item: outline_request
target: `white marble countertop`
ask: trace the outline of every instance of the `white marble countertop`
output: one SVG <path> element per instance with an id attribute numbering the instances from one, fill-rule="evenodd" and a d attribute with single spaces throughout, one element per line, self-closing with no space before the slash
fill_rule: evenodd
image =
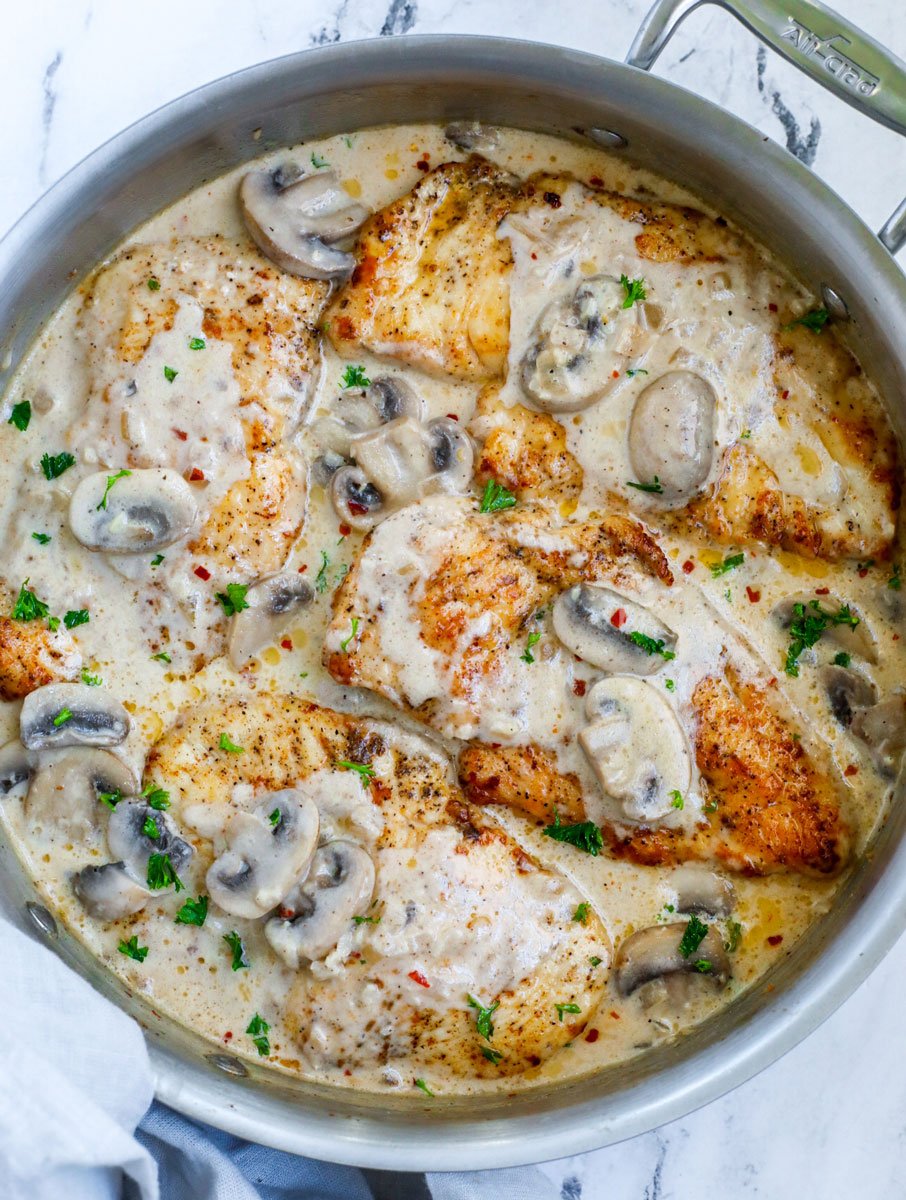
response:
<path id="1" fill-rule="evenodd" d="M 118 0 L 39 0 L 15 6 L 8 0 L 0 49 L 0 98 L 8 165 L 0 175 L 0 233 L 76 161 L 118 130 L 173 97 L 232 70 L 315 44 L 383 34 L 459 32 L 507 35 L 568 45 L 622 59 L 649 0 L 558 0 L 554 3 L 495 0 L 198 0 L 157 0 L 152 4 L 128 4 Z M 823 1200 L 882 1200 L 906 1195 L 906 1039 L 903 1035 L 906 941 L 900 944 L 855 996 L 812 1037 L 750 1083 L 685 1119 L 624 1144 L 543 1168 L 561 1189 L 562 1200 L 678 1200 L 819 1197 Z M 787 64 L 758 50 L 755 40 L 720 10 L 694 13 L 658 63 L 657 72 L 716 101 L 798 153 L 876 229 L 906 194 L 906 142 L 825 94 Z M 836 8 L 906 59 L 903 0 L 835 0 Z"/>

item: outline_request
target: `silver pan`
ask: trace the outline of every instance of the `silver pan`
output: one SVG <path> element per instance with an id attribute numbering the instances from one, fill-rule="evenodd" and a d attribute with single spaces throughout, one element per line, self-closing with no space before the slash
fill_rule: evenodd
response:
<path id="1" fill-rule="evenodd" d="M 249 69 L 208 85 L 150 115 L 96 151 L 53 188 L 0 243 L 0 386 L 8 378 L 44 321 L 78 280 L 135 226 L 191 189 L 275 145 L 381 124 L 470 118 L 596 140 L 698 192 L 777 253 L 840 317 L 849 316 L 854 346 L 891 402 L 901 438 L 906 424 L 906 281 L 890 255 L 906 240 L 906 201 L 876 237 L 840 199 L 791 155 L 721 109 L 646 73 L 674 29 L 703 0 L 659 0 L 643 25 L 625 65 L 562 48 L 493 38 L 409 37 L 318 48 Z M 160 1017 L 100 968 L 66 930 L 57 928 L 9 848 L 0 843 L 0 893 L 68 963 L 139 1020 L 147 1033 L 160 1100 L 193 1117 L 265 1144 L 334 1161 L 405 1170 L 479 1169 L 574 1154 L 631 1136 L 681 1116 L 752 1076 L 803 1038 L 844 1001 L 892 945 L 906 919 L 906 806 L 897 802 L 872 851 L 846 881 L 832 912 L 818 922 L 770 976 L 687 1037 L 592 1078 L 510 1098 L 431 1101 L 363 1096 L 272 1077 L 266 1069 L 218 1054 L 196 1034 Z M 809 0 L 723 0 L 722 4 L 776 50 L 864 113 L 906 134 L 906 67 L 830 11 Z"/>

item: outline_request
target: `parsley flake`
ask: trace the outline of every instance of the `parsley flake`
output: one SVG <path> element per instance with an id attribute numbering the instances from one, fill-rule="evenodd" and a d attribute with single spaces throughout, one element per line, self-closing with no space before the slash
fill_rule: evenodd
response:
<path id="1" fill-rule="evenodd" d="M 648 493 L 659 494 L 663 493 L 663 488 L 657 476 L 654 476 L 653 482 L 649 482 L 626 481 L 626 485 L 639 491 Z"/>
<path id="2" fill-rule="evenodd" d="M 163 369 L 164 375 L 168 382 L 172 383 L 178 375 L 178 371 L 169 366 L 165 365 Z"/>
<path id="3" fill-rule="evenodd" d="M 282 814 L 280 808 L 276 807 L 269 815 L 268 820 L 274 830 L 280 825 L 282 818 Z"/>
<path id="4" fill-rule="evenodd" d="M 573 916 L 572 920 L 580 923 L 584 925 L 586 922 L 589 914 L 590 906 L 588 902 L 584 901 L 577 906 Z"/>
<path id="5" fill-rule="evenodd" d="M 526 648 L 524 652 L 519 656 L 521 660 L 529 664 L 534 663 L 535 659 L 531 651 L 534 646 L 541 640 L 541 633 L 537 631 L 533 631 L 528 634 Z"/>
<path id="6" fill-rule="evenodd" d="M 514 507 L 517 502 L 515 495 L 502 485 L 494 480 L 488 480 L 480 504 L 479 513 L 491 513 L 508 509 Z"/>
<path id="7" fill-rule="evenodd" d="M 784 330 L 790 330 L 800 325 L 808 329 L 814 333 L 820 333 L 829 320 L 830 314 L 826 308 L 821 307 L 810 311 L 789 323 L 783 326 Z"/>
<path id="8" fill-rule="evenodd" d="M 798 660 L 805 649 L 813 647 L 817 643 L 828 627 L 843 625 L 855 628 L 860 622 L 847 605 L 842 605 L 836 613 L 825 611 L 816 599 L 807 604 L 798 603 L 793 606 L 793 618 L 789 627 L 791 642 L 787 652 L 784 669 L 789 676 L 798 677 L 799 673 Z"/>
<path id="9" fill-rule="evenodd" d="M 647 292 L 644 279 L 641 278 L 637 279 L 629 280 L 625 274 L 621 274 L 620 282 L 624 289 L 625 295 L 621 308 L 626 309 L 632 307 L 635 303 L 643 301 L 647 298 Z"/>
<path id="10" fill-rule="evenodd" d="M 219 749 L 223 750 L 229 753 L 240 754 L 244 752 L 244 748 L 236 744 L 232 741 L 227 733 L 221 733 L 219 740 Z"/>
<path id="11" fill-rule="evenodd" d="M 175 919 L 175 923 L 202 927 L 205 922 L 207 914 L 209 901 L 207 895 L 200 895 L 196 901 L 188 897 L 177 913 Z"/>
<path id="12" fill-rule="evenodd" d="M 122 954 L 140 963 L 143 963 L 148 953 L 148 947 L 139 947 L 137 935 L 132 935 L 128 941 L 120 941 L 118 945 L 118 951 Z"/>
<path id="13" fill-rule="evenodd" d="M 107 476 L 105 489 L 101 500 L 96 507 L 96 511 L 102 510 L 106 510 L 108 497 L 110 490 L 120 479 L 130 476 L 132 472 L 127 469 L 122 469 L 113 476 Z"/>
<path id="14" fill-rule="evenodd" d="M 205 349 L 206 345 L 205 339 L 198 337 L 194 337 L 189 340 L 188 346 L 190 350 L 197 351 Z"/>
<path id="15" fill-rule="evenodd" d="M 370 764 L 353 762 L 348 760 L 337 760 L 334 765 L 340 768 L 353 771 L 359 774 L 361 783 L 364 788 L 368 787 L 375 774 L 374 768 Z"/>
<path id="16" fill-rule="evenodd" d="M 152 559 L 150 564 L 153 569 L 158 566 L 164 561 L 165 557 L 163 554 L 159 553 Z"/>
<path id="17" fill-rule="evenodd" d="M 704 974 L 711 973 L 713 969 L 713 965 L 711 961 L 706 959 L 698 959 L 693 964 L 693 969 L 697 972 Z"/>
<path id="18" fill-rule="evenodd" d="M 65 451 L 56 455 L 44 454 L 41 460 L 41 467 L 45 478 L 49 481 L 59 477 L 67 470 L 75 464 L 75 457 L 70 453 Z"/>
<path id="19" fill-rule="evenodd" d="M 484 1007 L 473 995 L 467 995 L 467 1002 L 469 1006 L 477 1011 L 476 1024 L 476 1029 L 479 1035 L 489 1041 L 493 1037 L 494 1029 L 492 1018 L 493 1014 L 499 1006 L 500 1002 L 494 1002 L 490 1007 Z"/>
<path id="20" fill-rule="evenodd" d="M 147 815 L 143 823 L 141 829 L 142 835 L 150 840 L 157 841 L 160 837 L 160 830 L 154 817 Z"/>
<path id="21" fill-rule="evenodd" d="M 39 544 L 44 545 L 48 544 L 52 540 L 50 535 L 43 533 L 33 532 L 31 535 L 32 539 L 36 540 Z"/>
<path id="22" fill-rule="evenodd" d="M 270 1028 L 269 1024 L 256 1012 L 245 1032 L 251 1037 L 259 1056 L 268 1056 L 271 1051 L 268 1035 Z"/>
<path id="23" fill-rule="evenodd" d="M 433 1098 L 435 1094 L 428 1086 L 424 1079 L 420 1078 L 414 1080 L 414 1086 L 418 1088 L 428 1096 Z"/>
<path id="24" fill-rule="evenodd" d="M 374 916 L 364 915 L 354 915 L 352 918 L 353 922 L 358 926 L 365 924 L 371 924 L 375 925 L 381 922 L 381 915 Z"/>
<path id="25" fill-rule="evenodd" d="M 89 610 L 85 609 L 79 610 L 71 610 L 67 611 L 63 618 L 63 622 L 66 628 L 70 630 L 78 626 L 90 622 Z"/>
<path id="26" fill-rule="evenodd" d="M 637 375 L 647 375 L 649 374 L 648 370 L 636 368 L 637 369 L 629 369 L 624 373 L 631 378 Z"/>
<path id="27" fill-rule="evenodd" d="M 250 607 L 245 599 L 248 589 L 248 585 L 242 585 L 231 583 L 226 585 L 226 591 L 221 593 L 215 593 L 216 598 L 221 605 L 226 616 L 232 616 Z"/>
<path id="28" fill-rule="evenodd" d="M 158 291 L 161 285 L 158 279 L 154 277 L 150 277 L 147 281 L 147 285 L 149 290 L 154 291 Z"/>
<path id="29" fill-rule="evenodd" d="M 231 949 L 232 955 L 232 959 L 231 966 L 233 971 L 244 969 L 248 969 L 250 965 L 246 957 L 243 942 L 238 932 L 234 930 L 227 934 L 223 935 L 223 939 Z"/>
<path id="30" fill-rule="evenodd" d="M 340 642 L 341 649 L 344 653 L 348 653 L 348 645 L 356 638 L 360 621 L 358 617 L 351 617 L 351 632 L 349 636 Z"/>
<path id="31" fill-rule="evenodd" d="M 559 1003 L 554 1006 L 557 1012 L 559 1021 L 562 1022 L 565 1014 L 580 1014 L 581 1008 L 574 1003 Z"/>
<path id="32" fill-rule="evenodd" d="M 746 556 L 742 552 L 726 557 L 719 563 L 713 564 L 709 567 L 713 578 L 717 578 L 742 565 Z"/>
<path id="33" fill-rule="evenodd" d="M 60 727 L 72 719 L 73 715 L 71 710 L 64 706 L 53 719 L 52 724 L 56 727 Z"/>
<path id="34" fill-rule="evenodd" d="M 682 936 L 678 949 L 683 958 L 689 958 L 697 949 L 708 933 L 708 925 L 701 921 L 697 916 L 693 915 L 689 919 Z"/>
<path id="35" fill-rule="evenodd" d="M 112 811 L 122 798 L 122 793 L 118 788 L 111 792 L 98 792 L 97 797 L 98 801 L 106 805 Z"/>
<path id="36" fill-rule="evenodd" d="M 591 956 L 589 960 L 590 964 L 594 967 L 598 966 L 602 963 L 603 959 L 598 956 Z"/>
<path id="37" fill-rule="evenodd" d="M 888 588 L 899 591 L 901 588 L 900 565 L 896 564 L 892 569 L 892 574 L 887 583 Z"/>
<path id="38" fill-rule="evenodd" d="M 743 927 L 738 921 L 730 920 L 727 925 L 727 939 L 724 944 L 726 950 L 730 953 L 736 952 L 741 942 L 743 934 Z"/>
<path id="39" fill-rule="evenodd" d="M 160 661 L 169 664 L 172 662 L 171 657 L 168 653 L 162 651 L 151 656 L 151 661 Z"/>
<path id="40" fill-rule="evenodd" d="M 365 368 L 360 366 L 348 365 L 345 369 L 341 379 L 341 385 L 344 389 L 361 388 L 367 388 L 371 382 L 365 373 Z"/>
<path id="41" fill-rule="evenodd" d="M 29 401 L 25 400 L 13 406 L 9 417 L 7 423 L 12 425 L 23 433 L 28 427 L 31 417 L 31 406 Z"/>
<path id="42" fill-rule="evenodd" d="M 494 1065 L 498 1065 L 503 1058 L 504 1057 L 502 1053 L 488 1046 L 481 1046 L 480 1049 L 483 1056 L 486 1059 Z"/>
<path id="43" fill-rule="evenodd" d="M 152 890 L 159 890 L 173 885 L 177 893 L 185 888 L 175 871 L 168 853 L 152 853 L 149 858 L 147 868 L 147 885 Z"/>
<path id="44" fill-rule="evenodd" d="M 326 551 L 322 550 L 321 555 L 322 561 L 321 566 L 317 574 L 315 582 L 316 589 L 319 594 L 323 594 L 329 585 L 327 573 L 330 565 L 330 558 Z"/>
<path id="45" fill-rule="evenodd" d="M 675 692 L 675 681 L 669 678 L 664 680 L 665 688 L 670 692 Z"/>
<path id="46" fill-rule="evenodd" d="M 22 622 L 27 622 L 47 617 L 49 613 L 48 605 L 37 597 L 35 593 L 27 588 L 30 579 L 26 578 L 22 585 L 11 614 L 12 619 Z"/>
<path id="47" fill-rule="evenodd" d="M 664 639 L 656 639 L 637 631 L 633 631 L 629 636 L 629 640 L 642 649 L 650 656 L 656 654 L 660 655 L 666 662 L 675 659 L 675 652 L 665 649 Z"/>
<path id="48" fill-rule="evenodd" d="M 311 154 L 311 163 L 317 170 L 329 166 L 329 161 L 316 153 L 316 152 Z"/>
<path id="49" fill-rule="evenodd" d="M 586 853 L 596 856 L 603 847 L 603 840 L 600 829 L 592 822 L 585 822 L 568 825 L 560 823 L 559 814 L 555 812 L 555 819 L 554 824 L 548 826 L 543 830 L 543 834 L 555 840 L 569 844 Z"/>
<path id="50" fill-rule="evenodd" d="M 102 678 L 98 675 L 90 673 L 86 668 L 82 668 L 80 677 L 83 684 L 87 686 L 93 687 L 102 685 Z"/>
<path id="51" fill-rule="evenodd" d="M 143 789 L 140 796 L 145 800 L 148 806 L 158 811 L 166 811 L 170 806 L 169 792 L 161 787 L 157 787 L 150 781 Z"/>
<path id="52" fill-rule="evenodd" d="M 841 650 L 834 656 L 833 663 L 838 666 L 846 668 L 849 668 L 851 664 L 851 655 Z"/>
<path id="53" fill-rule="evenodd" d="M 674 809 L 681 810 L 684 808 L 684 799 L 680 790 L 674 789 L 669 793 L 671 800 L 671 805 Z"/>

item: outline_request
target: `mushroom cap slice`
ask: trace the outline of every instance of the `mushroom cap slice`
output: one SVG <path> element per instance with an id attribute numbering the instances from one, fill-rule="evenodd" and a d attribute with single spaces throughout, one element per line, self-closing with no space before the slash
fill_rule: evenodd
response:
<path id="1" fill-rule="evenodd" d="M 878 699 L 878 690 L 874 683 L 860 672 L 834 664 L 826 664 L 819 670 L 819 676 L 826 693 L 834 717 L 840 725 L 847 729 L 851 726 L 856 713 L 875 704 Z"/>
<path id="2" fill-rule="evenodd" d="M 20 735 L 22 743 L 28 750 L 76 746 L 114 746 L 125 740 L 130 728 L 129 714 L 122 704 L 103 689 L 78 683 L 53 683 L 31 692 L 24 700 L 20 716 Z"/>
<path id="3" fill-rule="evenodd" d="M 126 869 L 124 863 L 118 862 L 95 866 L 89 866 L 74 875 L 72 882 L 74 892 L 90 916 L 105 922 L 115 921 L 134 914 L 145 907 L 153 893 L 135 881 Z"/>
<path id="4" fill-rule="evenodd" d="M 94 473 L 81 481 L 72 494 L 69 510 L 69 525 L 75 537 L 90 550 L 116 554 L 142 554 L 168 546 L 189 534 L 196 520 L 198 509 L 191 487 L 178 472 L 163 468 L 133 469 L 107 491 L 107 472 Z"/>
<path id="5" fill-rule="evenodd" d="M 397 376 L 377 377 L 363 390 L 348 389 L 336 400 L 333 411 L 316 422 L 314 429 L 319 442 L 326 450 L 347 458 L 352 456 L 352 441 L 357 437 L 375 430 L 381 426 L 403 417 L 410 417 L 420 423 L 424 417 L 425 402 L 406 381 Z"/>
<path id="6" fill-rule="evenodd" d="M 624 940 L 619 947 L 615 959 L 616 985 L 621 995 L 629 996 L 643 985 L 655 979 L 681 972 L 695 973 L 705 984 L 722 986 L 731 975 L 731 967 L 718 930 L 712 925 L 694 952 L 686 957 L 679 951 L 687 923 L 673 923 L 649 927 L 639 931 Z"/>
<path id="7" fill-rule="evenodd" d="M 429 485 L 449 494 L 466 494 L 471 484 L 475 454 L 472 439 L 458 422 L 449 417 L 441 417 L 430 422 L 426 427 L 434 473 L 428 480 Z"/>
<path id="8" fill-rule="evenodd" d="M 25 806 L 26 815 L 33 833 L 60 834 L 75 840 L 82 838 L 98 825 L 99 816 L 106 810 L 99 808 L 98 793 L 132 794 L 137 782 L 136 775 L 122 759 L 106 750 L 95 747 L 77 746 L 61 752 L 50 760 L 42 760 L 30 783 Z"/>
<path id="9" fill-rule="evenodd" d="M 686 502 L 699 491 L 711 472 L 714 456 L 714 432 L 717 398 L 711 384 L 698 374 L 687 370 L 670 371 L 648 384 L 638 396 L 631 415 L 628 434 L 629 455 L 635 477 L 642 481 L 658 480 L 663 491 L 653 498 L 668 505 Z"/>
<path id="10" fill-rule="evenodd" d="M 137 880 L 147 880 L 149 859 L 154 854 L 168 855 L 173 870 L 178 876 L 194 855 L 194 848 L 177 834 L 170 820 L 162 811 L 154 809 L 141 798 L 120 800 L 110 815 L 107 827 L 107 840 L 111 855 L 125 865 L 126 870 Z M 158 832 L 151 837 L 145 831 L 151 821 Z"/>
<path id="11" fill-rule="evenodd" d="M 821 637 L 821 642 L 830 644 L 853 656 L 862 658 L 871 663 L 878 663 L 878 647 L 875 635 L 859 611 L 844 603 L 838 596 L 831 594 L 819 598 L 808 592 L 800 592 L 785 597 L 774 606 L 772 613 L 782 629 L 788 630 L 797 617 L 796 606 L 802 606 L 805 616 L 816 615 L 818 610 L 825 614 L 836 614 L 846 606 L 856 620 L 855 624 L 829 622 Z"/>
<path id="12" fill-rule="evenodd" d="M 11 794 L 21 788 L 31 777 L 33 769 L 31 757 L 22 743 L 19 739 L 13 739 L 0 748 L 0 798 Z"/>
<path id="13" fill-rule="evenodd" d="M 499 135 L 497 129 L 491 126 L 485 126 L 476 120 L 453 122 L 446 126 L 444 133 L 445 138 L 461 150 L 482 153 L 496 149 L 499 144 Z"/>
<path id="14" fill-rule="evenodd" d="M 572 295 L 553 302 L 541 312 L 533 332 L 531 345 L 522 362 L 520 374 L 522 390 L 538 408 L 551 413 L 580 411 L 601 398 L 613 385 L 613 370 L 622 373 L 630 356 L 637 355 L 649 334 L 641 327 L 636 307 L 623 308 L 626 294 L 620 280 L 607 276 L 597 276 L 583 280 Z"/>
<path id="15" fill-rule="evenodd" d="M 299 611 L 311 603 L 314 596 L 314 589 L 296 573 L 283 572 L 264 577 L 248 588 L 245 595 L 246 607 L 231 617 L 228 638 L 228 652 L 232 665 L 239 670 L 261 649 L 275 640 L 295 618 Z"/>
<path id="16" fill-rule="evenodd" d="M 854 714 L 851 726 L 851 732 L 869 747 L 876 767 L 881 774 L 889 778 L 895 777 L 906 745 L 906 695 L 896 693 L 869 708 L 858 711 Z"/>
<path id="17" fill-rule="evenodd" d="M 364 531 L 370 530 L 377 522 L 381 514 L 385 512 L 384 498 L 374 484 L 370 482 L 365 472 L 356 466 L 348 465 L 337 470 L 332 477 L 330 488 L 333 505 L 340 521 L 347 523 L 356 529 Z"/>
<path id="18" fill-rule="evenodd" d="M 296 164 L 288 164 L 274 170 L 260 169 L 249 171 L 243 178 L 239 192 L 240 207 L 247 230 L 259 249 L 284 271 L 306 278 L 324 280 L 338 279 L 348 275 L 355 265 L 354 257 L 330 244 L 354 235 L 369 215 L 367 209 L 352 201 L 332 170 L 305 175 Z"/>
<path id="19" fill-rule="evenodd" d="M 652 652 L 639 642 L 646 639 L 660 644 L 663 650 L 673 653 L 677 642 L 677 635 L 646 608 L 601 585 L 581 583 L 558 595 L 553 607 L 553 628 L 560 641 L 575 655 L 594 666 L 610 673 L 652 674 L 665 664 L 663 655 Z"/>
<path id="20" fill-rule="evenodd" d="M 425 481 L 435 472 L 431 443 L 426 436 L 424 427 L 412 418 L 403 417 L 355 439 L 351 451 L 357 464 L 387 503 L 399 508 L 420 498 Z"/>
<path id="21" fill-rule="evenodd" d="M 238 917 L 255 918 L 263 916 L 282 901 L 301 874 L 307 870 L 316 850 L 319 828 L 318 809 L 311 800 L 295 789 L 285 789 L 266 795 L 253 812 L 240 811 L 230 816 L 225 831 L 227 849 L 213 862 L 206 875 L 207 890 L 213 901 L 224 911 Z"/>
<path id="22" fill-rule="evenodd" d="M 631 821 L 646 823 L 655 821 L 675 811 L 672 793 L 678 791 L 684 795 L 691 780 L 691 758 L 685 737 L 673 710 L 651 685 L 634 677 L 622 675 L 601 680 L 587 693 L 586 710 L 592 723 L 579 732 L 578 740 L 604 792 L 619 804 L 625 817 Z"/>
<path id="23" fill-rule="evenodd" d="M 375 883 L 375 866 L 369 854 L 360 846 L 348 840 L 337 839 L 317 849 L 307 875 L 285 899 L 280 915 L 270 919 L 265 926 L 265 936 L 274 950 L 286 964 L 295 969 L 305 962 L 322 958 L 334 949 L 355 915 L 364 915 L 371 901 Z"/>
<path id="24" fill-rule="evenodd" d="M 676 911 L 684 913 L 704 913 L 716 917 L 728 917 L 734 909 L 736 898 L 735 890 L 730 880 L 712 871 L 704 863 L 689 862 L 681 865 L 673 871 L 670 880 L 676 895 Z"/>

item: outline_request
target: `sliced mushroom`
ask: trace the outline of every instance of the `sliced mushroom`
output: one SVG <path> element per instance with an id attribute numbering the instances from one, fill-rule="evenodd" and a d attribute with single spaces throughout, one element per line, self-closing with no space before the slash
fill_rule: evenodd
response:
<path id="1" fill-rule="evenodd" d="M 560 641 L 574 654 L 597 668 L 612 673 L 652 674 L 665 664 L 665 656 L 651 648 L 658 643 L 664 652 L 673 654 L 678 636 L 646 608 L 603 586 L 583 583 L 575 586 L 560 594 L 553 606 L 553 628 Z"/>
<path id="2" fill-rule="evenodd" d="M 107 827 L 107 840 L 110 851 L 114 858 L 123 862 L 127 871 L 137 880 L 147 880 L 149 860 L 152 854 L 167 855 L 173 871 L 178 875 L 188 864 L 194 853 L 193 847 L 177 834 L 169 818 L 161 811 L 154 809 L 141 798 L 119 800 L 110 816 Z"/>
<path id="3" fill-rule="evenodd" d="M 594 685 L 587 697 L 586 708 L 591 723 L 579 733 L 578 740 L 604 792 L 619 804 L 625 817 L 632 821 L 649 823 L 677 810 L 676 795 L 685 796 L 691 779 L 690 755 L 683 732 L 672 709 L 651 685 L 631 676 L 622 675 L 603 679 Z"/>
<path id="4" fill-rule="evenodd" d="M 94 746 L 112 746 L 121 743 L 127 737 L 130 727 L 129 715 L 123 705 L 103 689 L 78 683 L 54 683 L 35 690 L 25 698 L 20 715 L 20 738 L 25 747 L 29 750 L 83 745 Z"/>
<path id="5" fill-rule="evenodd" d="M 893 778 L 897 773 L 906 744 L 906 696 L 897 693 L 871 707 L 854 713 L 850 731 L 871 749 L 874 762 L 879 772 L 889 778 Z"/>
<path id="6" fill-rule="evenodd" d="M 471 483 L 474 460 L 474 446 L 468 433 L 453 418 L 443 417 L 432 421 L 426 426 L 434 472 L 427 481 L 429 491 L 436 489 L 452 494 L 465 494 Z"/>
<path id="7" fill-rule="evenodd" d="M 97 472 L 82 480 L 73 492 L 69 509 L 69 523 L 74 536 L 89 549 L 114 554 L 143 554 L 166 547 L 186 536 L 196 521 L 198 510 L 191 487 L 178 472 L 162 468 L 133 469 L 107 491 L 108 473 Z"/>
<path id="8" fill-rule="evenodd" d="M 253 655 L 276 639 L 294 619 L 299 611 L 311 603 L 314 596 L 314 588 L 297 574 L 279 573 L 263 578 L 248 588 L 245 595 L 246 608 L 231 617 L 228 641 L 228 653 L 233 666 L 240 670 Z"/>
<path id="9" fill-rule="evenodd" d="M 335 402 L 333 411 L 315 423 L 314 430 L 319 442 L 328 451 L 346 458 L 353 457 L 352 444 L 354 439 L 402 417 L 410 417 L 419 422 L 423 421 L 425 405 L 422 399 L 406 381 L 400 378 L 387 376 L 374 379 L 364 390 L 345 390 Z"/>
<path id="10" fill-rule="evenodd" d="M 828 644 L 853 656 L 860 657 L 871 663 L 878 662 L 877 641 L 870 627 L 860 613 L 835 595 L 816 597 L 813 593 L 805 592 L 787 596 L 774 607 L 773 614 L 782 629 L 787 630 L 799 615 L 797 608 L 801 605 L 803 618 L 820 612 L 826 615 L 836 615 L 846 606 L 856 621 L 855 625 L 846 622 L 836 624 L 829 622 L 821 637 L 821 644 Z"/>
<path id="11" fill-rule="evenodd" d="M 331 498 L 338 518 L 358 530 L 370 530 L 385 511 L 384 498 L 362 470 L 355 466 L 346 466 L 335 472 L 331 484 Z"/>
<path id="12" fill-rule="evenodd" d="M 852 724 L 855 713 L 876 703 L 878 698 L 878 691 L 874 683 L 861 673 L 838 665 L 829 664 L 822 667 L 819 673 L 821 681 L 827 695 L 834 718 L 845 728 L 849 728 Z"/>
<path id="13" fill-rule="evenodd" d="M 279 904 L 311 862 L 316 848 L 319 829 L 318 810 L 311 800 L 295 789 L 285 789 L 265 796 L 253 812 L 240 811 L 230 817 L 225 833 L 228 849 L 216 859 L 207 872 L 206 881 L 211 899 L 224 911 L 237 916 L 249 918 L 261 917 Z"/>
<path id="14" fill-rule="evenodd" d="M 483 153 L 497 148 L 499 141 L 498 131 L 492 127 L 484 126 L 479 121 L 467 121 L 453 122 L 446 127 L 444 135 L 448 141 L 460 149 L 473 152 L 477 151 Z"/>
<path id="15" fill-rule="evenodd" d="M 99 813 L 98 793 L 133 794 L 137 781 L 134 772 L 117 756 L 100 748 L 77 746 L 63 752 L 51 760 L 42 761 L 30 783 L 25 810 L 32 832 L 58 833 L 74 840 L 83 838 L 98 825 Z"/>
<path id="16" fill-rule="evenodd" d="M 9 795 L 23 787 L 31 777 L 32 771 L 32 765 L 30 757 L 21 741 L 15 739 L 5 744 L 0 750 L 0 798 Z"/>
<path id="17" fill-rule="evenodd" d="M 121 861 L 98 866 L 88 866 L 76 874 L 72 880 L 74 892 L 90 916 L 105 922 L 116 921 L 144 909 L 153 893 L 134 880 Z"/>
<path id="18" fill-rule="evenodd" d="M 541 313 L 532 336 L 532 343 L 521 365 L 521 384 L 526 395 L 542 410 L 550 412 L 574 412 L 585 408 L 599 399 L 612 387 L 614 369 L 621 375 L 631 356 L 638 353 L 649 335 L 642 329 L 635 306 L 625 308 L 626 293 L 619 280 L 604 275 L 583 280 L 572 296 L 553 302 Z"/>
<path id="19" fill-rule="evenodd" d="M 621 943 L 615 961 L 617 987 L 622 996 L 629 996 L 649 981 L 677 973 L 689 973 L 706 984 L 722 986 L 731 975 L 731 967 L 718 930 L 710 925 L 707 934 L 695 950 L 686 957 L 679 951 L 687 923 L 674 923 L 648 927 L 633 934 Z"/>
<path id="20" fill-rule="evenodd" d="M 734 887 L 729 880 L 711 870 L 702 863 L 689 862 L 681 865 L 673 871 L 670 881 L 675 890 L 677 911 L 684 913 L 705 913 L 714 917 L 728 917 L 734 909 L 736 899 Z"/>
<path id="21" fill-rule="evenodd" d="M 297 968 L 304 962 L 320 959 L 334 949 L 354 916 L 364 914 L 371 901 L 375 880 L 374 864 L 366 851 L 354 843 L 346 840 L 335 840 L 318 849 L 307 875 L 285 899 L 280 914 L 269 920 L 265 927 L 265 936 L 276 953 L 292 968 Z"/>
<path id="22" fill-rule="evenodd" d="M 636 479 L 646 481 L 657 479 L 662 489 L 655 498 L 668 504 L 684 503 L 698 492 L 710 473 L 714 456 L 714 432 L 717 398 L 711 385 L 699 375 L 686 369 L 669 372 L 648 384 L 636 400 L 630 420 L 628 436 L 629 456 Z"/>
<path id="23" fill-rule="evenodd" d="M 250 171 L 244 176 L 239 190 L 240 207 L 247 230 L 260 250 L 283 270 L 305 278 L 324 280 L 340 279 L 349 274 L 355 265 L 354 257 L 333 245 L 357 232 L 369 214 L 367 209 L 352 201 L 332 170 L 305 174 L 297 164 L 286 164 L 274 170 L 261 169 Z"/>

